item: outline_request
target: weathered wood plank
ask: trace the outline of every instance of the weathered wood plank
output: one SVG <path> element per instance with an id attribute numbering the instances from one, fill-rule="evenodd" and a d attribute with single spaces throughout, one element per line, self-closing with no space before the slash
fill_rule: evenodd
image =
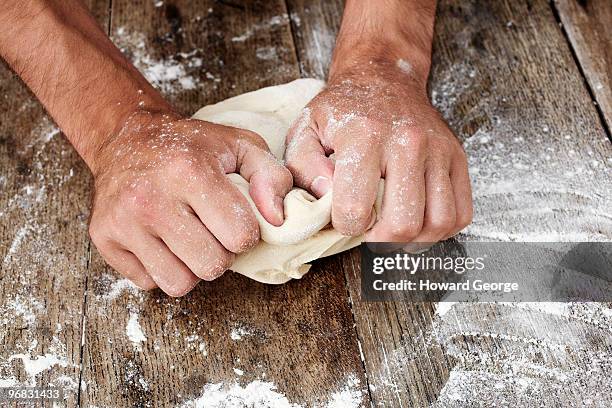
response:
<path id="1" fill-rule="evenodd" d="M 604 116 L 608 129 L 612 129 L 612 6 L 609 1 L 603 0 L 586 1 L 568 0 L 555 0 L 554 4 L 557 10 L 573 48 L 578 58 L 590 87 Z"/>
<path id="2" fill-rule="evenodd" d="M 89 244 L 87 226 L 90 181 L 89 172 L 41 106 L 23 84 L 3 63 L 0 67 L 0 140 L 0 324 L 0 379 L 2 386 L 18 385 L 41 386 L 53 385 L 64 389 L 66 398 L 62 406 L 76 406 L 81 358 L 82 316 L 87 270 Z M 88 2 L 100 24 L 106 26 L 108 19 L 108 0 Z"/>
<path id="3" fill-rule="evenodd" d="M 444 0 L 439 4 L 430 92 L 433 101 L 463 141 L 470 160 L 476 210 L 475 223 L 466 233 L 473 240 L 609 240 L 612 236 L 612 216 L 606 202 L 610 200 L 610 146 L 572 56 L 547 1 L 452 2 Z M 607 399 L 597 384 L 609 384 L 609 365 L 610 319 L 601 319 L 604 330 L 584 322 L 585 317 L 601 316 L 607 305 L 573 305 L 566 310 L 561 306 L 526 305 L 526 311 L 518 306 L 369 303 L 360 299 L 360 273 L 358 250 L 341 256 L 346 274 L 373 403 L 385 406 L 468 406 L 476 401 L 492 405 L 538 405 L 561 400 L 566 406 L 580 405 L 585 398 L 606 405 Z M 305 2 L 289 1 L 296 37 L 305 72 L 322 76 L 332 49 L 319 51 L 313 30 L 339 14 L 342 2 Z M 593 340 L 593 344 L 580 344 L 585 335 Z M 596 362 L 598 353 L 603 353 L 603 362 Z"/>
<path id="4" fill-rule="evenodd" d="M 96 253 L 92 259 L 92 272 L 87 301 L 87 323 L 83 373 L 87 386 L 82 393 L 83 405 L 116 407 L 133 406 L 171 406 L 196 399 L 236 393 L 237 387 L 247 388 L 248 395 L 282 399 L 306 405 L 323 405 L 342 396 L 368 400 L 362 389 L 365 381 L 341 267 L 335 259 L 322 261 L 302 280 L 278 287 L 262 285 L 230 272 L 214 283 L 202 283 L 187 297 L 175 301 L 159 293 L 143 294 L 127 289 L 125 280 L 117 280 Z M 193 2 L 189 1 L 163 2 L 141 1 L 114 0 L 113 4 L 112 31 L 114 39 L 163 92 L 186 113 L 193 112 L 201 106 L 237 94 L 300 77 L 287 16 L 283 1 Z M 141 329 L 147 340 L 136 342 L 134 327 Z M 170 74 L 176 69 L 179 73 L 178 79 Z"/>
<path id="5" fill-rule="evenodd" d="M 289 0 L 287 3 L 301 72 L 304 77 L 312 77 L 324 80 L 327 76 L 337 33 L 340 26 L 341 18 L 344 7 L 344 1 L 321 1 Z"/>

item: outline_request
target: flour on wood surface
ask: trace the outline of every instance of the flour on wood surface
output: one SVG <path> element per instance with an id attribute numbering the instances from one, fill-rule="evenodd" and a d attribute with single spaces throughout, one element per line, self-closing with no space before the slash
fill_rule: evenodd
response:
<path id="1" fill-rule="evenodd" d="M 221 383 L 209 384 L 204 387 L 200 397 L 194 400 L 183 403 L 180 408 L 240 408 L 244 407 L 263 408 L 297 408 L 298 405 L 293 404 L 282 394 L 278 392 L 275 385 L 270 382 L 256 380 L 244 386 L 235 383 L 227 386 Z"/>
<path id="2" fill-rule="evenodd" d="M 223 62 L 217 59 L 206 57 L 203 49 L 195 48 L 187 52 L 181 52 L 168 56 L 154 56 L 148 51 L 156 48 L 150 45 L 145 35 L 139 32 L 132 32 L 124 27 L 120 27 L 115 30 L 112 38 L 117 46 L 145 77 L 151 84 L 171 99 L 177 95 L 188 91 L 197 90 L 204 91 L 211 89 L 217 89 L 216 83 L 220 81 L 219 75 L 213 72 L 219 72 L 223 66 Z M 207 69 L 212 71 L 205 71 L 206 80 L 202 80 L 202 71 Z"/>
<path id="3" fill-rule="evenodd" d="M 249 39 L 260 31 L 284 25 L 288 22 L 288 16 L 289 15 L 285 14 L 274 16 L 267 20 L 259 23 L 254 24 L 241 34 L 237 36 L 232 37 L 232 42 L 243 42 Z"/>
<path id="4" fill-rule="evenodd" d="M 126 326 L 126 334 L 128 338 L 137 349 L 141 349 L 141 343 L 146 341 L 147 339 L 143 331 L 139 322 L 139 316 L 136 312 L 131 312 Z"/>
<path id="5" fill-rule="evenodd" d="M 463 140 L 468 159 L 473 191 L 475 213 L 473 224 L 467 228 L 466 235 L 472 239 L 511 241 L 606 241 L 612 239 L 612 207 L 608 204 L 612 199 L 612 158 L 603 152 L 610 152 L 609 142 L 604 135 L 592 141 L 595 145 L 585 147 L 575 142 L 584 136 L 578 129 L 586 127 L 577 122 L 576 133 L 571 133 L 539 118 L 534 118 L 532 127 L 525 129 L 525 118 L 512 112 L 508 106 L 510 96 L 496 93 L 494 84 L 490 96 L 479 99 L 466 116 L 454 111 L 464 95 L 477 89 L 481 73 L 467 63 L 458 63 L 445 70 L 433 84 L 431 94 L 432 101 Z M 482 121 L 482 113 L 486 114 L 486 121 L 473 133 L 461 133 L 473 121 Z"/>
<path id="6" fill-rule="evenodd" d="M 586 398 L 591 398 L 595 406 L 609 406 L 612 402 L 612 397 L 603 390 L 612 388 L 612 354 L 609 350 L 612 345 L 612 319 L 609 306 L 600 303 L 508 302 L 500 304 L 475 304 L 457 303 L 438 315 L 429 335 L 424 338 L 424 344 L 440 344 L 456 362 L 437 402 L 439 407 L 458 406 L 474 400 L 487 401 L 497 404 L 512 401 L 513 405 L 534 406 L 553 400 L 561 401 L 581 401 Z M 483 317 L 488 308 L 490 317 Z M 461 339 L 469 339 L 468 343 Z"/>
<path id="7" fill-rule="evenodd" d="M 64 219 L 56 212 L 55 203 L 64 202 L 60 198 L 69 188 L 78 168 L 71 166 L 71 162 L 77 163 L 76 154 L 66 141 L 58 136 L 60 132 L 48 117 L 42 116 L 40 122 L 33 125 L 31 132 L 14 136 L 14 153 L 19 159 L 25 170 L 17 179 L 11 174 L 12 170 L 0 177 L 0 187 L 2 194 L 0 201 L 0 216 L 3 220 L 8 240 L 1 247 L 0 268 L 10 279 L 10 291 L 0 302 L 0 325 L 6 330 L 0 330 L 0 341 L 4 346 L 0 354 L 0 386 L 61 386 L 68 392 L 77 391 L 73 386 L 76 382 L 75 369 L 77 364 L 66 350 L 64 331 L 80 332 L 82 300 L 72 301 L 72 294 L 65 285 L 67 278 L 77 282 L 83 278 L 81 271 L 87 261 L 74 258 L 72 253 L 66 250 Z M 62 322 L 50 323 L 45 291 L 39 286 L 41 275 L 53 277 L 51 286 L 47 290 L 67 294 L 61 309 Z M 84 212 L 70 219 L 72 231 L 86 238 L 88 213 Z M 17 110 L 25 116 L 41 116 L 39 105 L 28 100 Z M 43 338 L 39 337 L 42 329 L 47 335 Z M 15 336 L 10 335 L 16 331 L 21 334 Z M 41 382 L 43 376 L 48 381 Z"/>
<path id="8" fill-rule="evenodd" d="M 327 401 L 324 405 L 308 403 L 303 404 L 292 402 L 282 393 L 278 391 L 277 387 L 273 382 L 258 380 L 242 385 L 238 383 L 225 384 L 221 383 L 213 383 L 205 385 L 199 397 L 183 403 L 179 408 L 242 408 L 246 407 L 257 408 L 303 408 L 312 406 L 322 408 L 358 408 L 364 406 L 363 400 L 366 393 L 361 387 L 360 380 L 352 373 L 345 379 L 345 383 L 341 389 L 328 396 Z M 245 373 L 238 369 L 233 369 L 237 376 L 241 376 Z"/>

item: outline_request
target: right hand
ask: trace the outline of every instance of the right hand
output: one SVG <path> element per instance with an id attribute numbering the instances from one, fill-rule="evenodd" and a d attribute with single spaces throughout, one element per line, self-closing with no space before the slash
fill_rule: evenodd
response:
<path id="1" fill-rule="evenodd" d="M 193 119 L 185 119 L 172 114 L 138 112 L 129 119 L 117 136 L 102 146 L 93 163 L 95 189 L 89 230 L 92 240 L 105 260 L 115 269 L 143 290 L 158 287 L 171 296 L 181 296 L 189 292 L 201 279 L 211 280 L 220 276 L 231 266 L 235 255 L 253 247 L 259 241 L 259 228 L 255 215 L 246 199 L 224 174 L 237 172 L 250 182 L 250 194 L 264 218 L 276 226 L 283 223 L 283 198 L 292 187 L 292 175 L 270 153 L 263 139 L 252 132 Z"/>

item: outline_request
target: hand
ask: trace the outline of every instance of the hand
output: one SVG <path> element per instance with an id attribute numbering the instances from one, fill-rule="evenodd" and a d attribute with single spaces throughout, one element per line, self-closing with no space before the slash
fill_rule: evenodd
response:
<path id="1" fill-rule="evenodd" d="M 260 212 L 271 224 L 280 225 L 283 221 L 283 198 L 292 186 L 292 176 L 269 152 L 265 142 L 256 133 L 192 119 L 184 119 L 175 115 L 140 112 L 130 118 L 117 137 L 101 148 L 92 167 L 95 179 L 95 190 L 89 234 L 101 254 L 110 265 L 141 288 L 150 289 L 158 286 L 170 296 L 182 296 L 191 290 L 201 279 L 210 280 L 217 278 L 233 263 L 234 254 L 245 252 L 259 241 L 259 226 L 249 203 L 226 177 L 227 173 L 238 172 L 251 183 L 250 193 Z"/>
<path id="2" fill-rule="evenodd" d="M 380 178 L 386 179 L 382 210 L 365 239 L 372 242 L 436 242 L 454 235 L 471 222 L 473 210 L 466 157 L 460 143 L 427 98 L 424 81 L 416 79 L 408 62 L 400 60 L 394 63 L 378 61 L 360 64 L 356 69 L 331 74 L 327 88 L 311 101 L 289 133 L 287 141 L 286 164 L 294 176 L 295 183 L 320 197 L 333 187 L 332 224 L 341 234 L 355 236 L 364 233 L 372 223 L 373 210 Z M 333 152 L 335 161 L 329 157 Z"/>

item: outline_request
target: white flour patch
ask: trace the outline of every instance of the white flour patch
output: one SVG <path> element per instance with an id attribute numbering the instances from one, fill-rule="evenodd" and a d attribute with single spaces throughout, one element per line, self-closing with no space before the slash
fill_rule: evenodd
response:
<path id="1" fill-rule="evenodd" d="M 346 381 L 346 385 L 339 391 L 332 394 L 325 408 L 357 408 L 362 406 L 364 391 L 360 387 L 360 380 L 354 375 L 350 375 Z"/>
<path id="2" fill-rule="evenodd" d="M 14 387 L 20 384 L 19 383 L 15 377 L 10 377 L 6 378 L 0 378 L 0 388 L 13 387 Z"/>
<path id="3" fill-rule="evenodd" d="M 260 47 L 256 49 L 256 56 L 258 59 L 265 60 L 274 60 L 278 58 L 278 55 L 276 47 L 270 46 L 266 47 Z"/>
<path id="4" fill-rule="evenodd" d="M 171 96 L 187 90 L 194 90 L 199 88 L 200 84 L 199 74 L 203 64 L 202 51 L 198 49 L 188 53 L 180 53 L 163 58 L 156 58 L 148 53 L 147 39 L 143 33 L 130 33 L 123 27 L 119 27 L 113 36 L 115 43 L 142 73 L 149 82 L 163 93 Z"/>
<path id="5" fill-rule="evenodd" d="M 26 224 L 19 228 L 15 235 L 11 244 L 8 251 L 3 260 L 3 266 L 7 266 L 11 261 L 13 257 L 17 252 L 25 239 L 33 230 L 32 226 L 30 224 Z"/>
<path id="6" fill-rule="evenodd" d="M 258 31 L 285 24 L 289 21 L 287 13 L 282 15 L 275 16 L 264 22 L 252 25 L 249 29 L 240 35 L 232 38 L 232 42 L 243 42 L 247 40 L 257 33 Z"/>
<path id="7" fill-rule="evenodd" d="M 241 339 L 245 336 L 248 336 L 252 334 L 250 331 L 243 327 L 237 327 L 233 329 L 232 329 L 230 333 L 230 338 L 235 341 L 243 340 Z"/>
<path id="8" fill-rule="evenodd" d="M 67 367 L 68 363 L 66 357 L 54 354 L 50 354 L 46 354 L 32 357 L 30 354 L 14 354 L 8 358 L 8 363 L 16 359 L 20 359 L 23 363 L 24 369 L 29 378 L 32 383 L 35 383 L 35 378 L 37 375 L 58 365 L 62 367 Z"/>
<path id="9" fill-rule="evenodd" d="M 399 59 L 396 64 L 397 66 L 403 73 L 407 74 L 407 75 L 412 73 L 413 68 L 411 64 L 407 61 L 402 59 Z"/>
<path id="10" fill-rule="evenodd" d="M 200 397 L 194 400 L 183 403 L 179 408 L 242 408 L 246 407 L 253 408 L 299 408 L 299 405 L 290 403 L 284 395 L 278 392 L 276 387 L 273 383 L 256 380 L 244 386 L 235 383 L 227 387 L 223 383 L 207 384 L 203 389 Z"/>
<path id="11" fill-rule="evenodd" d="M 66 375 L 60 375 L 52 381 L 52 385 L 56 387 L 60 387 L 64 389 L 65 390 L 76 391 L 78 387 L 78 385 L 76 381 L 71 377 Z"/>
<path id="12" fill-rule="evenodd" d="M 34 325 L 36 321 L 36 312 L 44 312 L 44 307 L 36 298 L 17 295 L 12 299 L 7 301 L 6 303 L 0 310 L 5 318 L 0 319 L 6 324 L 9 323 L 8 319 L 13 319 L 16 317 L 21 317 L 28 326 Z"/>
<path id="13" fill-rule="evenodd" d="M 104 294 L 97 296 L 100 300 L 112 301 L 116 299 L 121 296 L 125 291 L 140 298 L 144 297 L 142 291 L 136 286 L 128 279 L 122 278 L 124 279 L 119 279 L 113 282 L 108 289 L 108 291 Z M 110 280 L 114 277 L 108 275 L 102 278 Z"/>
<path id="14" fill-rule="evenodd" d="M 138 320 L 139 319 L 139 315 L 131 311 L 126 327 L 126 334 L 128 338 L 133 344 L 135 348 L 140 349 L 141 347 L 141 343 L 146 341 L 147 339 L 142 329 Z"/>

